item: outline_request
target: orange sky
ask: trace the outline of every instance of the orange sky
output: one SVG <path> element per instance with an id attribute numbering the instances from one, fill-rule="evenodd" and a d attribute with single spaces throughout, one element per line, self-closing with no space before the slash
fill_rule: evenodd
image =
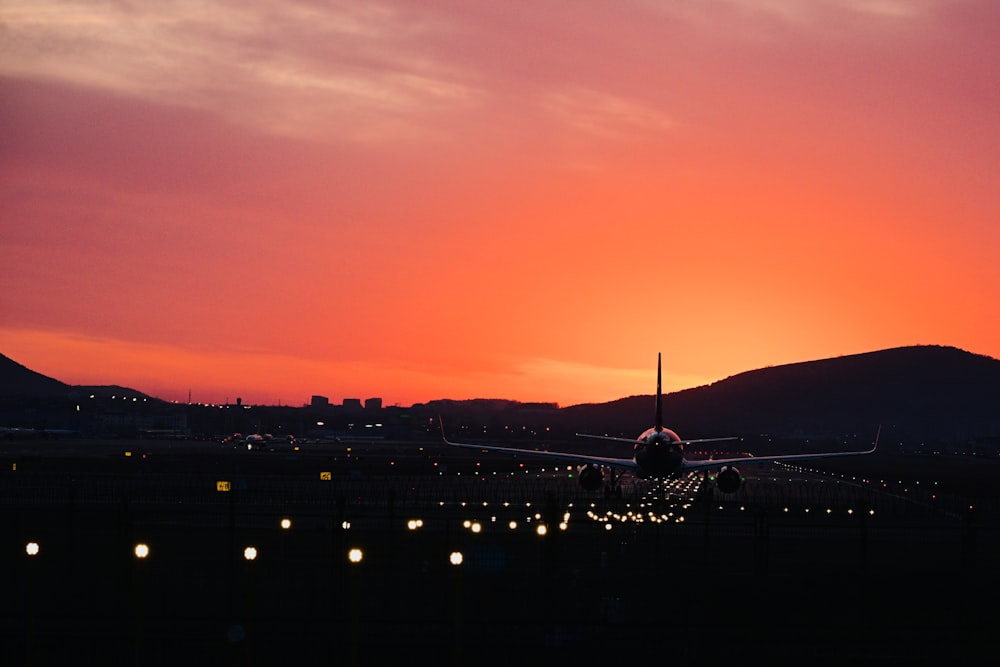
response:
<path id="1" fill-rule="evenodd" d="M 498 397 L 569 405 L 653 392 L 656 353 L 663 352 L 666 390 L 695 386 L 759 367 L 913 344 L 943 344 L 1000 358 L 1000 114 L 1000 2 L 954 0 L 706 0 L 695 2 L 412 3 L 408 2 L 159 2 L 142 9 L 107 4 L 11 0 L 0 6 L 0 352 L 37 371 L 74 384 L 121 383 L 166 399 L 302 404 L 315 394 L 409 404 L 440 398 Z"/>

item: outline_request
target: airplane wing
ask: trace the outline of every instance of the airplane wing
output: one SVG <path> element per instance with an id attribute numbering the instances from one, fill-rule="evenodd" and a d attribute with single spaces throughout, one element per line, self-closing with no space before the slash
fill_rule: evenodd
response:
<path id="1" fill-rule="evenodd" d="M 634 460 L 621 458 L 595 456 L 565 452 L 531 450 L 489 445 L 461 443 L 449 441 L 445 435 L 443 425 L 439 418 L 444 443 L 451 446 L 482 450 L 496 451 L 557 460 L 572 463 L 605 466 L 624 470 L 635 471 L 637 467 Z M 635 443 L 634 439 L 627 442 Z"/>
<path id="2" fill-rule="evenodd" d="M 684 440 L 674 441 L 676 445 L 686 446 L 690 444 L 697 444 L 726 441 L 738 440 L 741 438 L 735 437 L 724 437 L 720 438 L 709 438 Z M 634 438 L 630 438 L 577 433 L 575 435 L 579 437 L 619 442 L 623 442 L 635 445 L 638 441 Z"/>
<path id="3" fill-rule="evenodd" d="M 694 460 L 684 460 L 681 470 L 690 471 L 741 463 L 766 463 L 788 461 L 801 461 L 843 456 L 848 456 L 870 454 L 875 452 L 875 447 L 869 450 L 845 452 L 832 452 L 811 454 L 764 456 L 749 456 L 720 459 Z"/>
<path id="4" fill-rule="evenodd" d="M 682 464 L 682 471 L 690 471 L 723 466 L 739 463 L 765 463 L 791 461 L 801 461 L 837 457 L 872 454 L 876 451 L 880 432 L 880 426 L 874 440 L 872 448 L 867 450 L 843 452 L 832 452 L 767 456 L 748 456 L 719 459 L 695 460 L 684 460 Z"/>

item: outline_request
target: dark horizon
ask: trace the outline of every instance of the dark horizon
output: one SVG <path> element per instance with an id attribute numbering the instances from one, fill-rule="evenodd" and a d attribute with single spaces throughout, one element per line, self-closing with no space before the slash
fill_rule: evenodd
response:
<path id="1" fill-rule="evenodd" d="M 914 346 L 748 371 L 705 386 L 665 394 L 665 424 L 688 437 L 771 435 L 808 438 L 870 437 L 881 423 L 888 435 L 899 440 L 955 443 L 988 442 L 1000 436 L 1000 417 L 994 408 L 1000 392 L 1000 361 L 946 346 Z M 475 424 L 497 437 L 533 437 L 570 438 L 574 432 L 612 433 L 632 438 L 653 423 L 653 395 L 639 394 L 602 404 L 584 404 L 560 408 L 553 404 L 519 402 L 505 399 L 436 400 L 407 407 L 381 405 L 379 401 L 299 406 L 229 406 L 231 410 L 142 399 L 119 388 L 105 388 L 107 395 L 91 399 L 88 394 L 9 362 L 0 367 L 0 386 L 10 387 L 25 377 L 44 386 L 47 398 L 3 400 L 0 426 L 26 426 L 25 415 L 35 424 L 101 433 L 98 413 L 121 412 L 126 404 L 137 417 L 124 428 L 166 429 L 207 437 L 236 432 L 276 432 L 303 436 L 315 430 L 319 420 L 342 435 L 355 418 L 371 417 L 369 427 L 388 437 L 421 437 L 435 434 L 426 421 L 445 416 L 456 428 Z M 529 429 L 525 432 L 505 432 L 513 424 Z M 66 392 L 76 390 L 75 400 L 68 400 Z M 652 390 L 655 378 L 651 369 L 649 386 Z"/>

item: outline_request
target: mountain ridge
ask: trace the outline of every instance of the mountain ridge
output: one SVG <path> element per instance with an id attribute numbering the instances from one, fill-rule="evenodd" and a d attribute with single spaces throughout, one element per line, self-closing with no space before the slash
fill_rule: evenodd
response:
<path id="1" fill-rule="evenodd" d="M 873 434 L 880 425 L 896 437 L 912 440 L 967 440 L 1000 437 L 1000 360 L 947 345 L 918 345 L 787 364 L 742 372 L 709 384 L 664 394 L 664 424 L 688 438 L 759 434 L 829 437 L 846 434 Z M 634 436 L 652 424 L 655 405 L 653 393 L 634 395 L 603 403 L 587 403 L 561 407 L 553 403 L 526 403 L 505 399 L 441 399 L 388 410 L 422 418 L 445 417 L 448 423 L 489 426 L 489 433 L 501 433 L 512 424 L 566 438 L 581 432 Z M 114 385 L 99 387 L 69 385 L 35 372 L 0 354 L 0 396 L 8 406 L 24 401 L 43 401 L 54 406 L 88 394 L 146 396 L 135 390 Z M 287 429 L 304 429 L 308 408 L 302 408 L 297 423 L 289 423 Z M 170 406 L 167 402 L 151 399 L 154 403 Z"/>
<path id="2" fill-rule="evenodd" d="M 893 348 L 811 361 L 792 363 L 743 372 L 709 384 L 664 395 L 664 413 L 672 428 L 683 429 L 685 437 L 696 437 L 707 432 L 773 432 L 824 433 L 875 429 L 879 423 L 935 437 L 971 430 L 1000 433 L 1000 360 L 948 346 L 924 345 Z M 567 408 L 590 427 L 609 429 L 620 415 L 631 413 L 641 423 L 648 422 L 653 408 L 652 395 L 627 397 L 610 403 Z"/>
<path id="3" fill-rule="evenodd" d="M 30 369 L 0 352 L 0 398 L 51 399 L 68 397 L 72 394 L 94 393 L 95 391 L 125 394 L 131 397 L 151 398 L 149 396 L 135 389 L 118 385 L 71 385 Z"/>

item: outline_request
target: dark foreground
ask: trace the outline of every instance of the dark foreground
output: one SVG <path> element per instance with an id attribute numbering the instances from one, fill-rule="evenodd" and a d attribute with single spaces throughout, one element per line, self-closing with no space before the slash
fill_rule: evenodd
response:
<path id="1" fill-rule="evenodd" d="M 988 502 L 972 510 L 956 488 L 941 494 L 889 482 L 782 467 L 749 474 L 745 490 L 731 498 L 646 495 L 643 484 L 627 484 L 622 499 L 580 492 L 574 480 L 515 462 L 384 443 L 301 452 L 222 452 L 208 445 L 139 443 L 73 444 L 40 451 L 4 445 L 0 474 L 0 566 L 4 575 L 0 664 L 147 665 L 208 664 L 483 665 L 621 661 L 675 665 L 728 664 L 994 664 L 990 652 L 998 617 L 998 531 Z M 134 555 L 138 544 L 149 547 L 146 559 Z M 360 563 L 349 560 L 350 549 L 361 549 Z"/>

